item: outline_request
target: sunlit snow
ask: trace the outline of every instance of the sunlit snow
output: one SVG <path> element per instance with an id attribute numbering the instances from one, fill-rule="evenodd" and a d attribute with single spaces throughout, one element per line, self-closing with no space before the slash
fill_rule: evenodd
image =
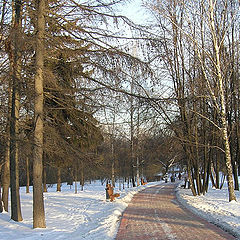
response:
<path id="1" fill-rule="evenodd" d="M 64 183 L 62 186 L 62 192 L 56 192 L 56 186 L 49 187 L 47 193 L 44 194 L 47 229 L 32 229 L 32 193 L 28 194 L 25 193 L 25 188 L 20 188 L 22 213 L 24 219 L 21 223 L 10 220 L 10 214 L 6 212 L 0 214 L 0 240 L 20 240 L 18 239 L 30 240 L 52 239 L 57 240 L 79 240 L 83 239 L 92 240 L 112 240 L 115 238 L 121 214 L 127 206 L 133 195 L 144 188 L 159 184 L 166 184 L 163 182 L 156 182 L 135 188 L 129 188 L 119 191 L 117 186 L 114 192 L 118 192 L 122 195 L 113 202 L 106 201 L 105 188 L 105 184 L 101 185 L 100 181 L 90 183 L 86 184 L 84 191 L 80 191 L 75 195 L 74 189 Z M 183 204 L 194 209 L 199 214 L 211 221 L 222 225 L 224 228 L 236 233 L 240 238 L 240 206 L 239 202 L 228 202 L 228 197 L 226 185 L 223 190 L 210 189 L 206 196 L 193 197 L 188 189 L 177 188 L 177 194 Z M 240 193 L 236 192 L 238 200 L 240 198 Z"/>
<path id="2" fill-rule="evenodd" d="M 176 189 L 177 193 L 177 197 L 180 202 L 195 213 L 205 219 L 219 226 L 223 229 L 234 234 L 239 240 L 240 238 L 240 191 L 235 191 L 236 196 L 238 201 L 229 202 L 228 197 L 227 184 L 226 182 L 221 190 L 210 187 L 208 191 L 205 195 L 194 197 L 189 189 L 185 189 L 179 188 Z"/>

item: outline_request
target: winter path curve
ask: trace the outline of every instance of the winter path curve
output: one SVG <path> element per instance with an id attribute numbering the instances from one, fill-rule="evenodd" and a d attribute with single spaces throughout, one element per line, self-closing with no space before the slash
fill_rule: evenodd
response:
<path id="1" fill-rule="evenodd" d="M 222 240 L 224 239 L 231 240 L 236 238 L 219 228 L 195 215 L 183 206 L 177 201 L 174 190 L 177 184 L 167 183 L 169 184 L 162 184 L 147 188 L 135 195 L 129 205 L 124 212 L 122 217 L 116 238 L 116 240 L 189 240 L 187 239 L 196 240 Z"/>

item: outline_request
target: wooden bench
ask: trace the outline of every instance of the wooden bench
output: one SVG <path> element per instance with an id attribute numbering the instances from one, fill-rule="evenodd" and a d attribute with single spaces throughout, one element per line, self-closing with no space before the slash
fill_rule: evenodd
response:
<path id="1" fill-rule="evenodd" d="M 141 185 L 146 185 L 147 183 L 146 181 L 145 183 L 143 178 L 141 178 Z"/>
<path id="2" fill-rule="evenodd" d="M 120 196 L 120 194 L 119 193 L 115 193 L 114 195 L 113 190 L 114 188 L 110 185 L 112 184 L 106 184 L 106 199 L 110 199 L 111 202 L 115 200 L 115 198 Z"/>

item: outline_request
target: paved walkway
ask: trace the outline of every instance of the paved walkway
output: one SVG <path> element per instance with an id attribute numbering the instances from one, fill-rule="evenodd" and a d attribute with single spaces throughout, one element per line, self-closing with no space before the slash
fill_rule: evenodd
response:
<path id="1" fill-rule="evenodd" d="M 147 188 L 136 194 L 124 212 L 116 238 L 116 240 L 189 240 L 187 239 L 196 240 L 221 240 L 225 239 L 229 240 L 236 239 L 231 235 L 225 232 L 219 228 L 195 215 L 191 212 L 179 204 L 175 196 L 174 189 L 177 184 L 168 183 Z"/>

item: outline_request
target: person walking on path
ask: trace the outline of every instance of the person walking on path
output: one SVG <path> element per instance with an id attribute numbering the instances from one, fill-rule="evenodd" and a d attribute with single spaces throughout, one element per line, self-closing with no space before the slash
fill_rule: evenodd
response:
<path id="1" fill-rule="evenodd" d="M 120 226 L 116 236 L 116 240 L 191 240 L 231 240 L 236 238 L 228 233 L 195 215 L 187 209 L 180 205 L 177 200 L 174 191 L 176 184 L 162 184 L 147 188 L 135 195 L 129 205 L 125 210 L 121 219 Z"/>

